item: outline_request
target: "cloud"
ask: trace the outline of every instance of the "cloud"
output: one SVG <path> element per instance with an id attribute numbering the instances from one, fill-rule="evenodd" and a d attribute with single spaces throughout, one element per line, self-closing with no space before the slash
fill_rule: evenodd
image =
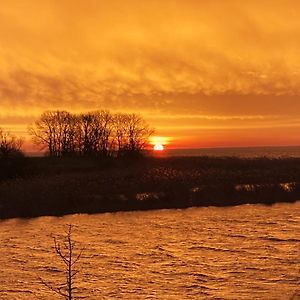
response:
<path id="1" fill-rule="evenodd" d="M 118 0 L 112 1 L 80 0 L 76 1 L 38 0 L 19 1 L 12 0 L 1 5 L 0 10 L 0 113 L 2 124 L 20 124 L 32 120 L 46 109 L 65 109 L 73 111 L 84 111 L 104 108 L 116 111 L 133 111 L 142 113 L 157 126 L 186 126 L 236 128 L 278 126 L 298 126 L 297 120 L 300 113 L 300 42 L 299 3 L 295 1 L 241 1 L 237 0 L 215 1 L 158 1 Z M 199 117 L 182 119 L 181 115 L 192 115 Z"/>

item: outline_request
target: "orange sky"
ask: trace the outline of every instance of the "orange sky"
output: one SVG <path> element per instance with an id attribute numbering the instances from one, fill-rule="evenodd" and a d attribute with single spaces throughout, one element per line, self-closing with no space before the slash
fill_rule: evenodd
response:
<path id="1" fill-rule="evenodd" d="M 282 1 L 200 0 L 171 1 L 167 0 L 122 0 L 118 1 L 84 0 L 9 0 L 0 4 L 0 126 L 26 136 L 27 127 L 42 111 L 50 109 L 64 109 L 76 112 L 98 109 L 141 113 L 156 130 L 156 135 L 172 137 L 169 147 L 205 147 L 273 145 L 300 145 L 300 2 L 287 0 Z"/>

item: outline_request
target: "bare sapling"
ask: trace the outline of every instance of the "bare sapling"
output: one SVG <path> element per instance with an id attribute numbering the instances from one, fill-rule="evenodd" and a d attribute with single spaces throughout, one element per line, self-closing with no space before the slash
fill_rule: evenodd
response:
<path id="1" fill-rule="evenodd" d="M 40 279 L 43 285 L 60 296 L 64 299 L 69 300 L 75 300 L 75 293 L 78 292 L 75 283 L 75 278 L 80 271 L 77 267 L 79 261 L 82 255 L 84 248 L 76 249 L 77 244 L 74 240 L 72 236 L 72 225 L 68 225 L 66 232 L 64 236 L 59 238 L 55 237 L 53 238 L 54 242 L 54 249 L 55 253 L 60 260 L 64 264 L 63 271 L 65 279 L 60 285 L 54 286 L 41 278 Z"/>

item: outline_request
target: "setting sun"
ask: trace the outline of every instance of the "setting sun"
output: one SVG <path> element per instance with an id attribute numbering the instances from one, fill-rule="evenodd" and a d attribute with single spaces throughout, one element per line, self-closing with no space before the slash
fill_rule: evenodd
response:
<path id="1" fill-rule="evenodd" d="M 155 144 L 153 148 L 154 151 L 163 151 L 164 150 L 164 146 L 161 144 Z"/>

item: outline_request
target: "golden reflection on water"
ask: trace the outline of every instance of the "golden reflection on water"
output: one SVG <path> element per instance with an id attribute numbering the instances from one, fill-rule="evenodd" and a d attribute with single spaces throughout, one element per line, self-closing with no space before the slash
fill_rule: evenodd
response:
<path id="1" fill-rule="evenodd" d="M 239 299 L 288 299 L 298 287 L 298 280 L 300 273 L 299 245 L 300 241 L 300 203 L 294 204 L 280 204 L 270 207 L 259 205 L 247 205 L 229 208 L 193 208 L 185 210 L 168 210 L 91 215 L 73 215 L 59 218 L 53 217 L 43 217 L 25 221 L 11 220 L 0 223 L 0 233 L 2 244 L 0 251 L 0 261 L 2 268 L 0 275 L 0 299 L 9 300 L 55 299 L 56 296 L 39 282 L 38 277 L 42 277 L 53 284 L 59 284 L 63 281 L 62 266 L 53 251 L 51 234 L 60 234 L 64 232 L 66 224 L 74 224 L 74 239 L 87 247 L 80 261 L 81 270 L 76 282 L 81 296 L 86 299 Z"/>

